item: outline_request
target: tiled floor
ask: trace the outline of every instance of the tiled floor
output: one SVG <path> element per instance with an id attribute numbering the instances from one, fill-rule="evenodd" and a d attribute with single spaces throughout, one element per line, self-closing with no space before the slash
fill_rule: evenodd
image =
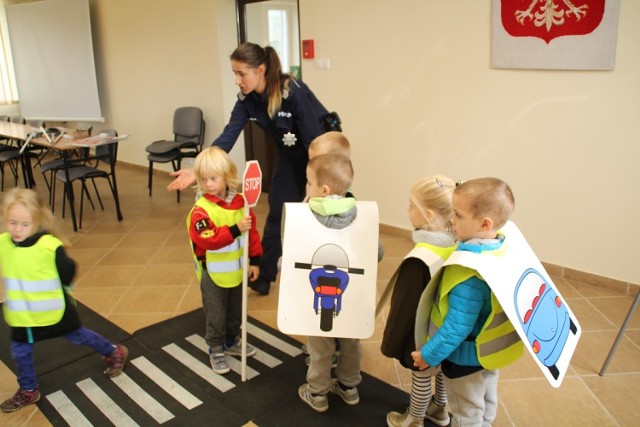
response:
<path id="1" fill-rule="evenodd" d="M 175 194 L 164 190 L 170 178 L 164 173 L 156 173 L 153 198 L 147 196 L 146 169 L 121 164 L 118 178 L 124 221 L 117 222 L 112 200 L 106 187 L 100 187 L 106 206 L 105 211 L 86 211 L 82 230 L 76 233 L 71 230 L 69 219 L 64 220 L 64 226 L 74 244 L 69 250 L 80 266 L 75 285 L 75 296 L 83 303 L 129 332 L 191 310 L 200 306 L 200 297 L 187 244 L 184 221 L 193 196 L 193 190 L 183 192 L 182 204 L 176 203 Z M 583 334 L 564 382 L 559 389 L 551 388 L 528 354 L 515 364 L 501 371 L 499 387 L 500 407 L 494 426 L 610 426 L 640 426 L 640 320 L 640 314 L 634 317 L 605 376 L 601 378 L 598 373 L 632 301 L 631 297 L 596 287 L 555 278 L 555 282 L 581 323 Z M 383 315 L 377 321 L 374 335 L 363 343 L 364 353 L 363 370 L 403 390 L 410 390 L 410 374 L 395 362 L 381 355 L 379 348 L 385 320 Z M 378 266 L 378 289 L 382 288 L 412 244 L 405 238 L 382 234 L 385 256 Z M 249 293 L 249 315 L 276 328 L 278 289 L 276 285 L 269 296 L 263 297 Z M 0 426 L 47 426 L 48 422 L 34 405 L 12 414 L 0 413 Z M 0 362 L 0 398 L 10 397 L 16 388 L 15 376 Z M 262 196 L 256 211 L 261 219 L 266 212 L 266 197 Z M 46 191 L 45 186 L 39 180 L 38 191 Z"/>

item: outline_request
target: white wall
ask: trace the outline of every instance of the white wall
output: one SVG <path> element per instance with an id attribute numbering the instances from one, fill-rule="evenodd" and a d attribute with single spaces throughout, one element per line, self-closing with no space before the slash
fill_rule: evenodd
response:
<path id="1" fill-rule="evenodd" d="M 456 180 L 495 175 L 509 182 L 516 196 L 515 220 L 543 261 L 629 282 L 640 283 L 636 245 L 640 235 L 635 226 L 640 214 L 640 166 L 640 29 L 634 19 L 640 15 L 640 1 L 621 0 L 616 61 L 614 71 L 562 71 L 498 70 L 490 68 L 490 1 L 458 0 L 454 2 L 427 0 L 382 1 L 300 0 L 301 39 L 315 39 L 316 58 L 330 58 L 331 70 L 316 70 L 312 60 L 303 60 L 302 76 L 328 108 L 340 112 L 345 133 L 352 140 L 355 171 L 354 193 L 362 200 L 378 200 L 382 223 L 409 228 L 406 212 L 408 185 L 419 176 L 443 172 Z"/>
<path id="2" fill-rule="evenodd" d="M 377 200 L 382 223 L 409 228 L 406 212 L 408 186 L 419 175 L 443 173 L 457 179 L 494 175 L 509 182 L 517 196 L 515 219 L 543 261 L 625 281 L 640 283 L 636 245 L 640 237 L 634 222 L 640 215 L 639 190 L 640 78 L 640 29 L 634 21 L 640 14 L 640 1 L 621 0 L 616 64 L 614 71 L 564 71 L 496 70 L 490 68 L 490 1 L 389 0 L 300 0 L 301 39 L 315 39 L 316 57 L 331 59 L 331 70 L 314 70 L 313 61 L 303 60 L 303 77 L 329 109 L 338 111 L 344 122 L 344 132 L 351 140 L 356 171 L 355 192 L 360 200 Z M 222 130 L 237 94 L 227 58 L 237 43 L 235 0 L 91 0 L 97 70 L 106 125 L 132 135 L 119 154 L 123 161 L 147 166 L 145 146 L 155 139 L 170 136 L 172 113 L 177 106 L 197 105 L 204 109 L 209 142 Z M 231 154 L 240 165 L 245 160 L 240 140 Z"/>

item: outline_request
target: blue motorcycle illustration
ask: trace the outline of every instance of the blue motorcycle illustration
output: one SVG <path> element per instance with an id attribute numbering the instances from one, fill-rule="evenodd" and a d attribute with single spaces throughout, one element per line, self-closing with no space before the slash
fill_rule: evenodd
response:
<path id="1" fill-rule="evenodd" d="M 364 274 L 364 269 L 349 267 L 349 261 L 346 253 L 340 246 L 333 244 L 325 244 L 317 249 L 312 258 L 311 263 L 295 262 L 295 268 L 311 270 L 309 274 L 309 281 L 314 294 L 313 308 L 316 314 L 320 314 L 320 330 L 327 332 L 332 330 L 334 318 L 342 311 L 342 297 L 349 284 L 349 274 Z"/>

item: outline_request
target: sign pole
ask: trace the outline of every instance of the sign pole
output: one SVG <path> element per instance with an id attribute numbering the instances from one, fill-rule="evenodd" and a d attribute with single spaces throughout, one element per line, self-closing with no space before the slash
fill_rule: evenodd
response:
<path id="1" fill-rule="evenodd" d="M 246 373 L 247 353 L 246 349 L 247 343 L 247 317 L 248 295 L 249 246 L 249 232 L 245 230 L 243 238 L 243 260 L 242 309 L 241 348 L 242 352 L 241 361 L 241 381 L 246 382 Z M 256 160 L 247 161 L 243 178 L 243 196 L 245 209 L 244 213 L 245 217 L 249 215 L 249 208 L 256 206 L 261 192 L 261 188 L 262 176 L 259 164 Z"/>
<path id="2" fill-rule="evenodd" d="M 248 294 L 248 260 L 249 234 L 246 230 L 243 237 L 244 241 L 243 262 L 242 304 L 242 313 L 241 344 L 242 355 L 241 356 L 241 379 L 244 383 L 246 380 L 246 370 L 247 358 L 246 354 L 247 334 L 247 316 Z M 243 196 L 245 203 L 245 207 L 244 211 L 245 216 L 249 215 L 249 207 L 244 193 Z"/>

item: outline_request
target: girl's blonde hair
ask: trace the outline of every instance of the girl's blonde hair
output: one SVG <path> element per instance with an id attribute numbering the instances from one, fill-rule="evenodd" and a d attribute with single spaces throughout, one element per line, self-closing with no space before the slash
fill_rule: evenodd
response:
<path id="1" fill-rule="evenodd" d="M 39 194 L 32 189 L 14 188 L 6 193 L 2 202 L 2 215 L 5 219 L 10 209 L 17 205 L 24 207 L 32 216 L 35 232 L 43 231 L 56 237 L 62 241 L 65 246 L 70 246 L 70 242 L 60 230 L 58 222 L 49 208 L 43 201 Z"/>
<path id="2" fill-rule="evenodd" d="M 238 191 L 239 187 L 239 182 L 237 168 L 235 164 L 224 150 L 216 146 L 212 146 L 202 151 L 196 158 L 194 164 L 194 170 L 196 178 L 196 185 L 199 191 L 205 191 L 201 182 L 201 178 L 222 177 L 225 181 L 228 188 Z"/>
<path id="3" fill-rule="evenodd" d="M 450 220 L 453 214 L 452 203 L 452 197 L 455 186 L 454 181 L 448 177 L 443 175 L 435 175 L 422 177 L 418 179 L 412 184 L 409 195 L 411 201 L 416 207 L 425 219 L 425 225 L 421 228 L 431 231 L 450 230 Z M 433 215 L 428 215 L 428 211 L 433 212 Z"/>

